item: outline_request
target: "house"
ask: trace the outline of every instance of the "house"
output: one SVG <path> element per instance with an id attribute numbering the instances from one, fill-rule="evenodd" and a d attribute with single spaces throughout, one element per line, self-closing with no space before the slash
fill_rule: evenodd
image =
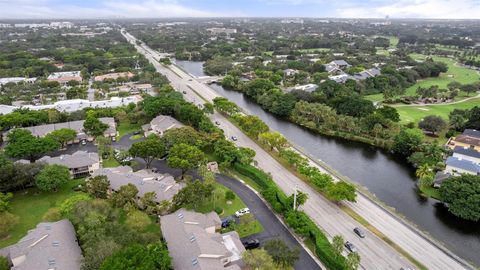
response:
<path id="1" fill-rule="evenodd" d="M 81 72 L 79 71 L 67 71 L 65 72 L 57 72 L 50 74 L 47 78 L 48 81 L 56 81 L 63 85 L 64 85 L 70 81 L 73 81 L 82 82 Z"/>
<path id="2" fill-rule="evenodd" d="M 153 86 L 150 84 L 139 84 L 127 83 L 125 84 L 120 86 L 116 88 L 117 91 L 122 92 L 128 92 L 133 95 L 137 95 L 142 93 L 146 93 L 151 91 L 153 90 Z"/>
<path id="3" fill-rule="evenodd" d="M 466 129 L 462 134 L 455 137 L 450 138 L 448 142 L 447 141 L 447 146 L 452 149 L 453 149 L 457 146 L 463 147 L 472 148 L 477 151 L 480 151 L 480 131 L 479 131 L 472 129 Z"/>
<path id="4" fill-rule="evenodd" d="M 285 69 L 284 72 L 284 74 L 286 77 L 293 76 L 299 73 L 299 71 L 294 69 Z"/>
<path id="5" fill-rule="evenodd" d="M 83 125 L 86 120 L 77 120 L 79 121 L 61 122 L 63 123 L 50 124 L 28 127 L 22 128 L 30 131 L 34 136 L 39 137 L 44 137 L 49 133 L 55 130 L 66 128 L 72 129 L 77 132 L 77 138 L 73 142 L 69 142 L 69 144 L 73 143 L 77 143 L 83 140 L 93 141 L 93 137 L 86 134 L 83 129 Z M 103 135 L 108 138 L 109 137 L 111 138 L 116 137 L 117 133 L 116 128 L 116 124 L 114 118 L 108 117 L 103 118 L 98 118 L 101 122 L 108 125 L 108 128 L 105 130 Z M 5 136 L 9 133 L 7 132 Z"/>
<path id="6" fill-rule="evenodd" d="M 170 129 L 184 127 L 182 126 L 185 126 L 175 119 L 169 116 L 161 115 L 160 115 L 151 120 L 150 124 L 143 125 L 142 128 L 144 132 L 145 137 L 147 137 L 152 134 L 156 134 L 160 136 L 163 136 L 164 132 Z"/>
<path id="7" fill-rule="evenodd" d="M 473 162 L 477 164 L 480 164 L 480 152 L 475 150 L 474 148 L 456 146 L 453 151 L 453 157 L 455 157 L 459 159 L 467 160 Z"/>
<path id="8" fill-rule="evenodd" d="M 36 162 L 44 162 L 48 164 L 55 164 L 64 166 L 68 168 L 73 178 L 77 178 L 84 177 L 91 175 L 92 173 L 100 168 L 100 162 L 98 154 L 94 152 L 78 151 L 70 155 L 67 154 L 55 157 L 44 156 Z"/>
<path id="9" fill-rule="evenodd" d="M 380 69 L 376 68 L 371 68 L 357 73 L 353 75 L 353 79 L 358 81 L 363 80 L 365 80 L 372 77 L 375 77 L 381 74 L 381 73 Z"/>
<path id="10" fill-rule="evenodd" d="M 296 90 L 300 90 L 312 93 L 313 92 L 318 88 L 318 85 L 314 84 L 308 84 L 304 85 L 296 86 L 290 89 L 289 91 Z"/>
<path id="11" fill-rule="evenodd" d="M 13 266 L 11 270 L 24 270 L 43 269 L 47 270 L 54 269 L 81 270 L 82 254 L 76 236 L 74 228 L 69 220 L 64 219 L 56 222 L 40 223 L 35 228 L 31 230 L 17 243 L 0 250 L 0 255 L 5 256 Z"/>
<path id="12" fill-rule="evenodd" d="M 226 34 L 233 34 L 237 33 L 237 29 L 223 28 L 209 28 L 207 29 L 206 29 L 209 33 L 213 35 Z"/>
<path id="13" fill-rule="evenodd" d="M 480 165 L 471 161 L 451 156 L 447 158 L 445 171 L 446 173 L 450 173 L 452 175 L 459 175 L 463 174 L 480 175 Z"/>
<path id="14" fill-rule="evenodd" d="M 334 60 L 327 64 L 324 64 L 325 70 L 329 73 L 333 73 L 337 72 L 341 70 L 344 70 L 352 66 L 347 62 L 344 60 Z"/>
<path id="15" fill-rule="evenodd" d="M 349 79 L 351 79 L 351 76 L 347 74 L 344 73 L 344 74 L 337 75 L 333 76 L 329 76 L 328 79 L 332 80 L 338 83 L 344 83 Z"/>
<path id="16" fill-rule="evenodd" d="M 164 200 L 171 201 L 174 195 L 178 193 L 185 185 L 185 183 L 177 183 L 171 175 L 155 173 L 144 170 L 133 172 L 132 168 L 128 166 L 121 166 L 113 168 L 102 168 L 93 172 L 92 176 L 96 176 L 103 175 L 107 177 L 110 183 L 110 191 L 118 191 L 120 187 L 128 184 L 132 184 L 138 188 L 138 198 L 143 197 L 148 192 L 155 192 L 156 196 L 156 202 L 159 203 Z"/>
<path id="17" fill-rule="evenodd" d="M 119 72 L 115 73 L 110 73 L 102 75 L 96 76 L 94 77 L 94 81 L 99 82 L 103 81 L 106 79 L 111 79 L 115 80 L 121 77 L 124 78 L 130 79 L 130 78 L 134 77 L 134 74 L 130 72 Z"/>
<path id="18" fill-rule="evenodd" d="M 214 212 L 203 214 L 181 209 L 174 213 L 160 217 L 161 229 L 168 246 L 169 253 L 172 258 L 174 269 L 191 270 L 226 270 L 240 270 L 243 265 L 241 254 L 246 250 L 239 239 L 239 235 L 234 231 L 222 234 L 216 232 L 221 227 L 221 221 L 218 215 Z"/>
<path id="19" fill-rule="evenodd" d="M 26 82 L 31 84 L 35 82 L 36 80 L 36 78 L 32 78 L 18 77 L 8 77 L 4 78 L 0 78 L 0 86 L 9 83 L 16 83 L 14 84 L 21 82 Z"/>

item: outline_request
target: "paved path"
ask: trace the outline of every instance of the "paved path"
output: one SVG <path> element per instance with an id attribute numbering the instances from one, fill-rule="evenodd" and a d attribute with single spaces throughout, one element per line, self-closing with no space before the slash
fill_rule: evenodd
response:
<path id="1" fill-rule="evenodd" d="M 227 137 L 235 136 L 239 139 L 235 143 L 239 146 L 252 148 L 256 153 L 256 158 L 259 167 L 272 174 L 273 179 L 286 194 L 292 194 L 295 186 L 309 195 L 309 199 L 303 207 L 304 211 L 312 218 L 314 222 L 330 236 L 341 235 L 347 240 L 352 241 L 358 248 L 361 259 L 361 268 L 366 269 L 399 269 L 407 266 L 413 268 L 412 264 L 384 241 L 368 231 L 366 239 L 360 239 L 351 231 L 356 227 L 363 227 L 356 221 L 339 209 L 339 207 L 325 198 L 290 172 L 280 164 L 222 115 L 215 113 L 209 118 L 219 122 Z M 473 268 L 447 250 L 433 243 L 412 227 L 393 216 L 378 205 L 361 194 L 357 195 L 357 203 L 348 204 L 349 206 L 394 242 L 429 269 L 469 269 Z M 137 50 L 144 55 L 155 67 L 157 71 L 167 76 L 171 83 L 178 91 L 185 92 L 185 99 L 196 104 L 203 104 L 206 100 L 210 101 L 219 95 L 212 89 L 207 86 L 192 79 L 192 77 L 175 66 L 166 67 L 158 63 L 153 56 L 157 53 L 145 46 L 136 46 Z M 126 33 L 125 37 L 134 44 L 134 37 Z"/>
<path id="2" fill-rule="evenodd" d="M 478 94 L 478 95 L 460 100 L 452 102 L 444 103 L 440 103 L 422 104 L 407 104 L 393 105 L 390 106 L 394 107 L 403 107 L 416 106 L 420 107 L 421 106 L 441 106 L 452 105 L 462 103 L 473 99 L 480 98 L 480 94 Z"/>

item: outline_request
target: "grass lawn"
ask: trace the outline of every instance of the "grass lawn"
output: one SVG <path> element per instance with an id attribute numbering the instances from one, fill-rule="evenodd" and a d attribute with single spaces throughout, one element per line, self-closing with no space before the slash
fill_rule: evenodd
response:
<path id="1" fill-rule="evenodd" d="M 123 137 L 124 135 L 135 131 L 140 131 L 141 129 L 141 124 L 134 124 L 127 122 L 122 122 L 117 126 L 117 130 L 119 134 L 119 138 Z"/>
<path id="2" fill-rule="evenodd" d="M 235 225 L 234 227 L 235 231 L 239 234 L 240 238 L 241 238 L 255 234 L 263 231 L 263 227 L 258 220 L 254 220 L 252 221 L 244 224 L 240 223 Z"/>
<path id="3" fill-rule="evenodd" d="M 131 140 L 136 140 L 140 139 L 144 137 L 143 132 L 142 134 L 138 134 L 134 135 L 129 138 Z"/>
<path id="4" fill-rule="evenodd" d="M 226 217 L 234 214 L 238 210 L 246 207 L 242 200 L 237 196 L 235 198 L 231 203 L 232 204 L 227 204 L 225 197 L 225 192 L 229 190 L 228 188 L 220 184 L 215 183 L 215 187 L 214 194 L 210 200 L 204 202 L 198 207 L 197 211 L 204 213 L 214 211 L 217 206 L 223 209 L 223 213 L 219 217 Z"/>
<path id="5" fill-rule="evenodd" d="M 19 217 L 19 222 L 12 230 L 9 238 L 0 241 L 0 248 L 16 243 L 20 239 L 25 236 L 28 230 L 35 228 L 38 223 L 42 222 L 42 218 L 48 209 L 59 206 L 64 200 L 76 193 L 72 188 L 85 181 L 82 179 L 76 179 L 70 181 L 63 187 L 56 192 L 42 192 L 35 188 L 30 188 L 26 190 L 16 192 L 11 202 L 11 213 Z"/>
<path id="6" fill-rule="evenodd" d="M 102 164 L 104 168 L 117 167 L 121 165 L 113 156 L 114 155 L 109 155 L 109 158 L 107 159 L 103 159 L 103 163 Z"/>
<path id="7" fill-rule="evenodd" d="M 418 122 L 423 118 L 428 115 L 438 115 L 448 121 L 448 114 L 454 109 L 469 109 L 475 106 L 480 106 L 480 98 L 475 98 L 461 103 L 455 104 L 447 104 L 443 105 L 441 104 L 437 105 L 423 106 L 411 106 L 395 107 L 400 115 L 401 122 Z"/>
<path id="8" fill-rule="evenodd" d="M 431 187 L 424 187 L 420 186 L 419 188 L 422 193 L 427 196 L 435 199 L 440 200 L 440 194 L 438 189 Z"/>
<path id="9" fill-rule="evenodd" d="M 432 56 L 432 60 L 446 63 L 448 66 L 448 70 L 446 73 L 442 73 L 439 77 L 432 78 L 428 78 L 417 82 L 417 83 L 406 89 L 405 94 L 411 96 L 415 95 L 416 89 L 419 87 L 429 87 L 433 85 L 437 85 L 441 88 L 445 88 L 451 82 L 456 81 L 460 83 L 465 84 L 476 82 L 480 79 L 480 75 L 476 71 L 455 65 L 455 61 L 449 58 L 436 56 Z M 424 60 L 427 56 L 420 54 L 411 54 L 410 56 L 415 59 Z"/>
<path id="10" fill-rule="evenodd" d="M 383 93 L 378 93 L 380 94 L 376 94 L 364 96 L 364 99 L 369 100 L 373 102 L 377 102 L 382 101 L 384 100 L 383 95 Z"/>

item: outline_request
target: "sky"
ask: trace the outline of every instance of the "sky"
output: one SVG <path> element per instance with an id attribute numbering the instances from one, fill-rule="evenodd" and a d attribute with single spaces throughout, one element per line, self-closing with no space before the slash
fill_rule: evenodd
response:
<path id="1" fill-rule="evenodd" d="M 289 17 L 368 18 L 383 18 L 387 15 L 392 18 L 480 19 L 480 0 L 0 0 L 0 19 L 45 19 L 114 18 L 160 18 L 183 17 Z"/>

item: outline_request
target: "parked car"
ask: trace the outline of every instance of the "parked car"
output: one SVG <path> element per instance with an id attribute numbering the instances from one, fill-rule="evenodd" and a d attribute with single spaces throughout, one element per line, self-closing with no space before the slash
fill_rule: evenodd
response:
<path id="1" fill-rule="evenodd" d="M 112 137 L 111 140 L 114 142 L 116 142 L 116 137 Z"/>
<path id="2" fill-rule="evenodd" d="M 188 81 L 192 81 L 192 79 L 188 79 Z"/>
<path id="3" fill-rule="evenodd" d="M 246 214 L 249 214 L 250 212 L 249 208 L 244 208 L 242 209 L 241 209 L 235 212 L 235 215 L 237 218 Z"/>
<path id="4" fill-rule="evenodd" d="M 82 145 L 86 145 L 87 143 L 87 141 L 86 140 L 82 140 L 81 143 Z"/>
<path id="5" fill-rule="evenodd" d="M 137 131 L 133 132 L 133 135 L 137 135 L 141 134 L 141 131 Z"/>
<path id="6" fill-rule="evenodd" d="M 355 227 L 353 231 L 361 238 L 365 238 L 365 234 L 363 230 L 361 228 L 357 227 Z"/>
<path id="7" fill-rule="evenodd" d="M 235 219 L 232 217 L 228 217 L 224 219 L 223 218 L 221 225 L 222 228 L 225 228 L 229 226 L 233 223 L 235 223 Z"/>
<path id="8" fill-rule="evenodd" d="M 237 137 L 233 136 L 230 138 L 234 141 L 237 141 Z"/>
<path id="9" fill-rule="evenodd" d="M 346 241 L 344 245 L 350 252 L 357 252 L 357 248 L 351 243 L 352 242 Z"/>
<path id="10" fill-rule="evenodd" d="M 254 249 L 259 247 L 260 245 L 260 241 L 257 239 L 252 239 L 242 242 L 243 246 L 244 244 L 245 249 Z"/>
<path id="11" fill-rule="evenodd" d="M 153 173 L 158 173 L 158 169 L 157 168 L 153 168 L 151 169 Z"/>
<path id="12" fill-rule="evenodd" d="M 187 92 L 186 91 L 182 91 L 183 94 L 187 94 Z"/>

